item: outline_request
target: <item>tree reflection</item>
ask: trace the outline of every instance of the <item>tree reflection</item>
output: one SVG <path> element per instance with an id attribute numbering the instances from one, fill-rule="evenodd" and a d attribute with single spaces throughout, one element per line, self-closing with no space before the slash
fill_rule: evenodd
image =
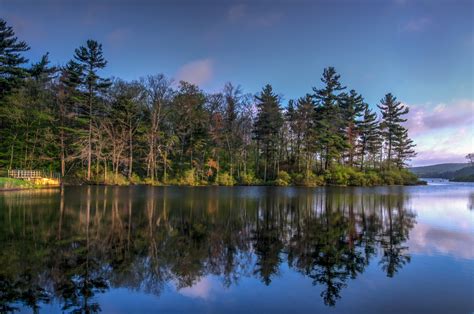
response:
<path id="1" fill-rule="evenodd" d="M 171 283 L 179 289 L 192 286 L 208 275 L 220 276 L 225 287 L 237 284 L 242 277 L 257 277 L 264 285 L 270 285 L 277 276 L 283 264 L 287 263 L 290 268 L 303 274 L 320 290 L 323 303 L 333 307 L 341 296 L 341 290 L 366 269 L 372 260 L 376 260 L 389 278 L 395 276 L 410 259 L 406 242 L 415 222 L 415 215 L 404 207 L 408 198 L 402 194 L 388 194 L 362 193 L 355 190 L 287 190 L 263 188 L 255 195 L 238 194 L 239 189 L 204 189 L 85 187 L 62 190 L 58 193 L 38 194 L 32 199 L 7 194 L 0 199 L 0 231 L 0 263 L 5 266 L 0 269 L 0 312 L 13 312 L 23 307 L 38 311 L 41 305 L 50 302 L 52 298 L 60 302 L 63 311 L 74 313 L 93 313 L 101 310 L 97 296 L 111 288 L 121 287 L 160 295 L 164 288 Z"/>

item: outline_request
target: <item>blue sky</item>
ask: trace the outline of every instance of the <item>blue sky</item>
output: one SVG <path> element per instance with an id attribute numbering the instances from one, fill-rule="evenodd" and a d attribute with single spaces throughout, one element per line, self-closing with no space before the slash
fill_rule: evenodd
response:
<path id="1" fill-rule="evenodd" d="M 463 156 L 474 150 L 474 1 L 467 0 L 459 1 L 376 0 L 294 1 L 285 0 L 265 1 L 140 1 L 46 1 L 0 0 L 0 14 L 32 48 L 28 55 L 32 62 L 48 51 L 53 63 L 62 64 L 71 58 L 75 48 L 92 38 L 102 42 L 108 66 L 103 74 L 131 80 L 148 74 L 163 73 L 171 77 L 197 83 L 207 91 L 218 91 L 228 81 L 241 85 L 246 92 L 256 93 L 266 83 L 272 84 L 275 90 L 283 96 L 284 101 L 301 96 L 310 91 L 312 86 L 320 86 L 320 76 L 324 67 L 333 65 L 340 74 L 344 84 L 362 93 L 368 103 L 375 106 L 385 93 L 391 92 L 410 107 L 410 132 L 418 145 L 419 156 L 412 163 L 416 165 L 454 161 L 463 162 Z"/>

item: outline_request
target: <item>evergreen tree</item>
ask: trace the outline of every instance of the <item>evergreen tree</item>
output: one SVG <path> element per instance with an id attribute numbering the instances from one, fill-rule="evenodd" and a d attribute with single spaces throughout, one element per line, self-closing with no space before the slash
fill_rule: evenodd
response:
<path id="1" fill-rule="evenodd" d="M 402 127 L 399 130 L 397 134 L 396 140 L 394 144 L 394 150 L 396 155 L 396 159 L 395 159 L 397 167 L 401 168 L 405 165 L 407 161 L 416 156 L 416 153 L 414 149 L 416 145 L 414 144 L 413 140 L 409 138 L 408 134 L 408 130 Z"/>
<path id="2" fill-rule="evenodd" d="M 325 86 L 321 89 L 313 88 L 314 96 L 317 101 L 315 126 L 318 134 L 318 141 L 322 147 L 322 159 L 324 159 L 324 169 L 329 168 L 333 159 L 337 159 L 341 157 L 342 152 L 347 148 L 347 144 L 345 140 L 344 123 L 344 117 L 340 106 L 342 95 L 338 92 L 345 89 L 339 81 L 340 77 L 336 72 L 333 66 L 324 69 L 323 75 L 321 79 Z"/>
<path id="3" fill-rule="evenodd" d="M 408 121 L 402 117 L 408 113 L 409 109 L 400 102 L 390 93 L 387 93 L 378 106 L 381 111 L 382 117 L 382 121 L 380 125 L 387 150 L 387 164 L 390 169 L 393 157 L 393 149 L 396 142 L 402 134 L 404 129 L 401 123 Z"/>
<path id="4" fill-rule="evenodd" d="M 28 70 L 21 66 L 29 61 L 21 54 L 30 49 L 26 42 L 18 40 L 12 27 L 7 25 L 6 21 L 0 18 L 0 99 L 13 89 L 20 86 L 23 79 L 28 76 Z"/>
<path id="5" fill-rule="evenodd" d="M 316 149 L 316 131 L 314 126 L 315 116 L 315 104 L 312 95 L 307 94 L 306 96 L 299 99 L 297 103 L 296 116 L 296 120 L 299 127 L 299 133 L 301 138 L 301 142 L 304 150 L 305 172 L 306 179 L 309 175 L 312 167 L 313 155 Z M 298 173 L 300 170 L 300 156 L 298 156 Z"/>
<path id="6" fill-rule="evenodd" d="M 93 40 L 87 40 L 86 46 L 82 46 L 76 49 L 74 55 L 75 63 L 70 63 L 73 73 L 70 73 L 71 77 L 79 78 L 80 82 L 79 86 L 82 90 L 85 96 L 86 114 L 88 121 L 88 134 L 86 151 L 87 159 L 87 180 L 91 180 L 92 149 L 92 135 L 94 112 L 94 104 L 96 101 L 97 94 L 104 91 L 110 84 L 110 80 L 102 78 L 98 75 L 98 70 L 105 68 L 107 62 L 103 56 L 102 45 Z"/>
<path id="7" fill-rule="evenodd" d="M 258 113 L 254 126 L 254 137 L 257 142 L 258 149 L 261 150 L 264 160 L 264 171 L 263 178 L 266 182 L 268 177 L 267 170 L 269 163 L 274 163 L 274 168 L 271 177 L 275 177 L 278 160 L 276 155 L 278 151 L 279 137 L 281 128 L 283 124 L 283 119 L 278 96 L 274 93 L 271 85 L 267 84 L 262 90 L 260 94 L 256 97 Z M 259 166 L 259 162 L 257 162 L 257 169 Z"/>
<path id="8" fill-rule="evenodd" d="M 343 119 L 344 119 L 345 137 L 347 141 L 348 155 L 348 162 L 349 166 L 353 166 L 353 160 L 355 155 L 356 143 L 359 131 L 359 125 L 360 123 L 359 118 L 362 116 L 365 106 L 363 97 L 354 90 L 350 90 L 349 94 L 344 94 L 341 100 L 341 108 Z"/>
<path id="9" fill-rule="evenodd" d="M 381 147 L 381 142 L 378 122 L 376 113 L 371 110 L 367 104 L 365 104 L 364 109 L 363 117 L 358 127 L 359 131 L 359 140 L 358 147 L 360 159 L 360 169 L 363 170 L 365 166 L 366 156 L 371 156 L 373 159 L 379 151 Z"/>

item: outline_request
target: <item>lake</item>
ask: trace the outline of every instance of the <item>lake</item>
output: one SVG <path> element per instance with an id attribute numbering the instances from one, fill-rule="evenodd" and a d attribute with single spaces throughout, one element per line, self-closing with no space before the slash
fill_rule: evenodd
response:
<path id="1" fill-rule="evenodd" d="M 90 186 L 0 193 L 0 312 L 81 313 L 91 312 L 126 313 L 472 313 L 474 309 L 474 184 L 437 183 L 429 186 L 356 188 L 242 187 L 108 187 Z"/>

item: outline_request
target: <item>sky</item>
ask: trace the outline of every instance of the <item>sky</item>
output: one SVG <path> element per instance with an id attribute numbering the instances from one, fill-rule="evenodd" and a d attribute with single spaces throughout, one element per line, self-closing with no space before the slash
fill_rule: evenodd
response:
<path id="1" fill-rule="evenodd" d="M 26 41 L 32 49 L 26 54 L 32 63 L 48 51 L 53 64 L 61 65 L 71 59 L 75 49 L 91 38 L 101 42 L 108 64 L 102 75 L 132 80 L 151 74 L 163 73 L 177 81 L 184 80 L 198 84 L 207 92 L 219 91 L 227 81 L 241 86 L 245 92 L 256 93 L 267 83 L 272 84 L 276 92 L 282 96 L 284 106 L 289 100 L 312 92 L 312 87 L 321 87 L 320 76 L 325 67 L 334 66 L 340 75 L 343 85 L 360 92 L 373 109 L 386 93 L 390 92 L 411 109 L 408 118 L 409 135 L 416 141 L 418 156 L 410 162 L 415 166 L 449 162 L 465 162 L 464 155 L 474 151 L 474 0 L 364 0 L 303 1 L 277 0 L 254 1 L 206 0 L 147 1 L 143 0 L 49 1 L 0 0 L 0 16 L 13 26 L 19 38 Z"/>

